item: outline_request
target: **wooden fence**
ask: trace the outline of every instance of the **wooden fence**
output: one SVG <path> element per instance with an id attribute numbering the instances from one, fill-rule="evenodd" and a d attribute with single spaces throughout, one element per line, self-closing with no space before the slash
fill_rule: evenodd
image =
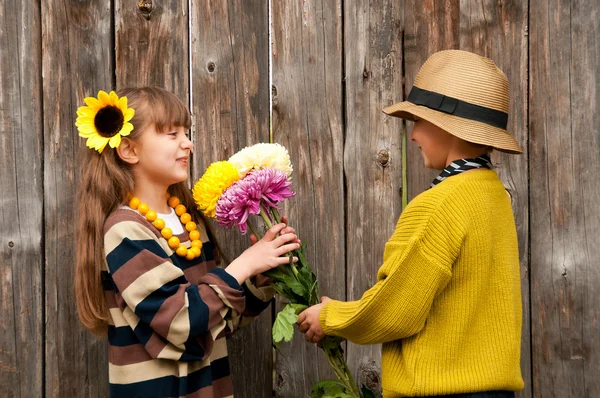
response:
<path id="1" fill-rule="evenodd" d="M 405 97 L 420 66 L 433 51 L 460 47 L 493 58 L 508 75 L 512 95 L 510 128 L 526 152 L 521 157 L 496 154 L 494 160 L 513 201 L 519 236 L 523 301 L 522 371 L 527 385 L 519 397 L 600 397 L 600 228 L 600 79 L 600 4 L 595 0 L 262 0 L 137 0 L 3 0 L 0 6 L 0 170 L 2 235 L 0 241 L 0 397 L 78 397 L 107 395 L 107 346 L 82 329 L 76 317 L 73 288 L 74 196 L 80 167 L 76 157 L 83 144 L 74 127 L 75 111 L 85 97 L 117 86 L 154 84 L 168 88 L 189 102 L 193 117 L 194 160 L 191 173 L 196 179 L 210 162 L 227 157 L 244 146 L 271 138 L 289 148 L 295 168 L 294 184 L 298 194 L 284 211 L 309 247 L 309 258 L 319 277 L 323 293 L 339 299 L 357 299 L 374 282 L 384 245 L 401 211 L 402 132 L 412 127 L 382 114 L 381 108 Z M 332 375 L 322 354 L 298 335 L 273 355 L 269 332 L 274 313 L 268 311 L 229 342 L 237 397 L 306 397 L 315 381 Z M 379 385 L 380 347 L 347 344 L 347 358 L 359 381 Z M 409 143 L 406 161 L 409 199 L 426 188 L 435 173 L 424 169 L 418 151 Z M 221 234 L 233 256 L 249 243 L 234 233 Z"/>

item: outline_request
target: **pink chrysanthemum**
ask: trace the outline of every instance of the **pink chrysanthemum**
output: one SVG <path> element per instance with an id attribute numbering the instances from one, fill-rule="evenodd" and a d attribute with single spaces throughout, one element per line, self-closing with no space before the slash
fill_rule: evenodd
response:
<path id="1" fill-rule="evenodd" d="M 265 168 L 250 172 L 243 179 L 236 182 L 227 189 L 221 196 L 217 203 L 215 220 L 222 226 L 230 228 L 237 225 L 240 231 L 245 234 L 247 230 L 247 221 L 250 214 L 260 214 L 261 200 L 263 206 L 278 208 L 277 204 L 288 198 L 292 197 L 296 194 L 291 190 L 291 183 L 284 172 L 269 168 Z"/>

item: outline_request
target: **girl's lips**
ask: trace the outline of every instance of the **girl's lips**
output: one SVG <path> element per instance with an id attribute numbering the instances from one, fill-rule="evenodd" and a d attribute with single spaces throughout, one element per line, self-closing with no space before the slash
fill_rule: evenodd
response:
<path id="1" fill-rule="evenodd" d="M 186 165 L 188 164 L 188 157 L 182 157 L 184 158 L 179 158 L 175 160 L 178 162 L 180 162 Z"/>

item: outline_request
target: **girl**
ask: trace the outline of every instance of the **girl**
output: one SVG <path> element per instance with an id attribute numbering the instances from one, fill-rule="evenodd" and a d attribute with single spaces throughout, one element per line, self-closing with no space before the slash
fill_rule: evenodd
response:
<path id="1" fill-rule="evenodd" d="M 197 211 L 185 182 L 192 144 L 187 135 L 191 117 L 184 104 L 173 94 L 158 87 L 122 89 L 119 94 L 100 92 L 98 98 L 85 98 L 87 106 L 79 108 L 77 124 L 81 136 L 88 138 L 81 176 L 79 198 L 78 253 L 75 272 L 78 313 L 83 324 L 94 332 L 108 334 L 110 395 L 114 397 L 181 397 L 223 397 L 232 395 L 225 336 L 239 325 L 242 316 L 254 316 L 264 309 L 273 295 L 272 289 L 262 283 L 251 284 L 248 279 L 290 260 L 284 254 L 299 247 L 294 230 L 282 223 L 272 227 L 260 241 L 250 247 L 224 269 L 218 268 L 215 242 L 206 222 Z"/>
<path id="2" fill-rule="evenodd" d="M 384 397 L 413 396 L 492 397 L 514 397 L 514 392 L 523 388 L 520 366 L 521 304 L 517 235 L 510 200 L 498 175 L 492 170 L 488 153 L 492 148 L 509 153 L 522 153 L 519 145 L 506 130 L 509 105 L 508 80 L 491 60 L 463 51 L 451 50 L 433 54 L 420 69 L 407 101 L 383 109 L 386 114 L 416 121 L 410 138 L 420 146 L 425 167 L 443 170 L 429 189 L 415 198 L 402 213 L 393 235 L 386 244 L 382 265 L 377 276 L 378 282 L 356 302 L 342 302 L 324 298 L 321 303 L 300 314 L 298 322 L 308 341 L 319 342 L 325 334 L 340 336 L 359 344 L 382 344 L 382 385 Z"/>

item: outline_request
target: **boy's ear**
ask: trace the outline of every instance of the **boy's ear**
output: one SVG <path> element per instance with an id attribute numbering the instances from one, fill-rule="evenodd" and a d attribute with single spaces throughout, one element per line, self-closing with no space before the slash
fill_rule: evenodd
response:
<path id="1" fill-rule="evenodd" d="M 126 137 L 123 137 L 120 144 L 117 148 L 117 153 L 120 159 L 127 163 L 132 164 L 136 164 L 139 160 L 137 152 L 137 147 L 135 142 Z"/>

